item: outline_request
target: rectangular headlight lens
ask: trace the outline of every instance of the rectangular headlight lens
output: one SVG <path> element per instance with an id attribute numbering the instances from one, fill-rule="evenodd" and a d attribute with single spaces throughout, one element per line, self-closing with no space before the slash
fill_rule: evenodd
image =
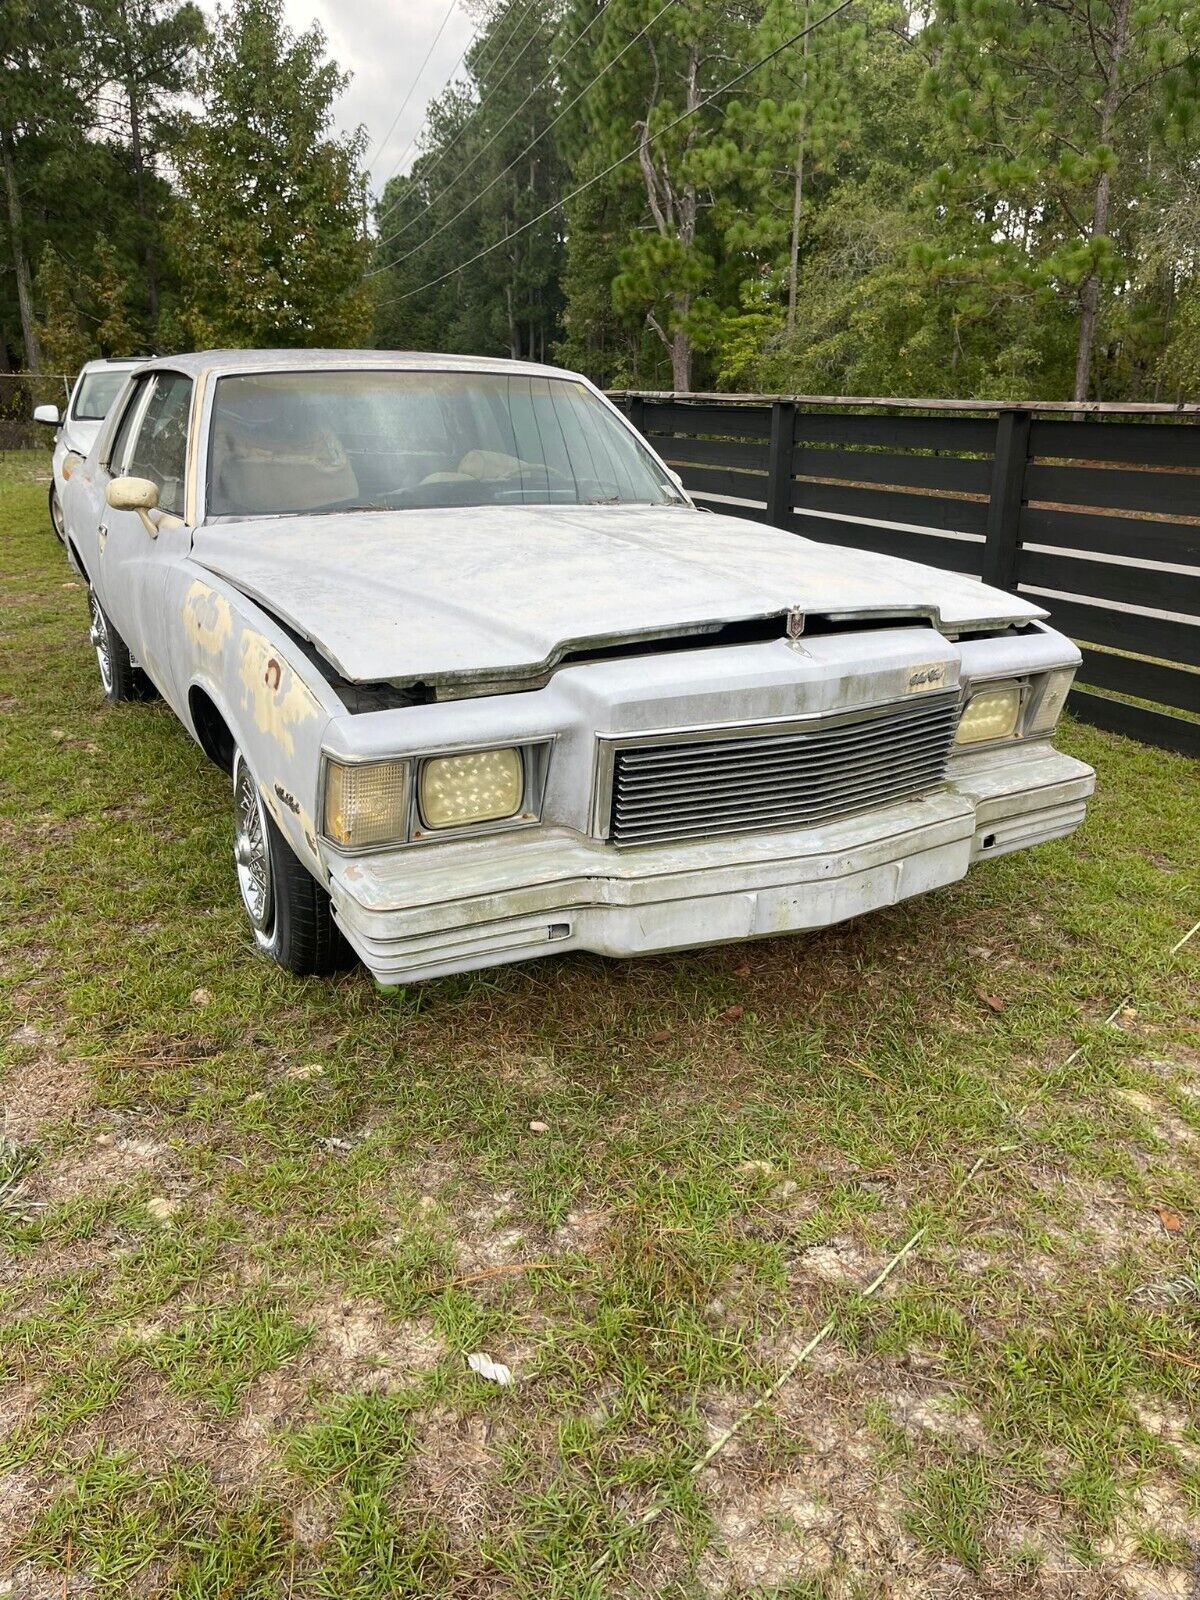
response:
<path id="1" fill-rule="evenodd" d="M 1027 734 L 1045 734 L 1053 731 L 1063 709 L 1075 675 L 1075 668 L 1069 668 L 1047 674 L 1040 684 L 1040 695 L 1027 718 L 1025 730 Z"/>
<path id="2" fill-rule="evenodd" d="M 329 757 L 325 767 L 324 833 L 332 842 L 350 849 L 403 840 L 406 834 L 409 803 L 410 763 L 402 759 L 375 762 L 342 764 Z"/>
<path id="3" fill-rule="evenodd" d="M 955 741 L 958 746 L 992 741 L 1015 734 L 1020 708 L 1020 690 L 1017 683 L 990 686 L 972 695 L 961 717 Z"/>
<path id="4" fill-rule="evenodd" d="M 512 817 L 520 809 L 524 796 L 524 768 L 520 749 L 503 748 L 425 759 L 421 765 L 419 787 L 420 812 L 425 826 L 435 829 L 451 828 Z"/>

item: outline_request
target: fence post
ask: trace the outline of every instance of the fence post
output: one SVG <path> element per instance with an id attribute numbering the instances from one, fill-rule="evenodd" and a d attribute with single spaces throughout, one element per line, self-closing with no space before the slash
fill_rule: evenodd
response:
<path id="1" fill-rule="evenodd" d="M 787 529 L 792 524 L 792 465 L 795 435 L 796 406 L 792 401 L 776 400 L 772 402 L 768 470 L 766 519 L 769 524 Z"/>
<path id="2" fill-rule="evenodd" d="M 1011 592 L 1017 589 L 1020 546 L 1019 527 L 1032 414 L 1022 410 L 1003 410 L 998 418 L 986 529 L 982 577 L 985 583 Z"/>

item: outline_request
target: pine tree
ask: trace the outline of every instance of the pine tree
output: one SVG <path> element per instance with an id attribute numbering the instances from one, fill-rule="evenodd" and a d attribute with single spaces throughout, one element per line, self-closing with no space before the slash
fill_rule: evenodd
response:
<path id="1" fill-rule="evenodd" d="M 369 331 L 372 300 L 363 276 L 368 248 L 361 229 L 366 187 L 360 168 L 365 138 L 331 133 L 332 103 L 348 80 L 325 56 L 325 39 L 316 25 L 298 37 L 284 25 L 282 0 L 235 0 L 229 11 L 219 11 L 200 75 L 206 91 L 204 113 L 187 119 L 173 154 L 179 175 L 179 212 L 172 231 L 181 244 L 176 260 L 181 292 L 171 321 L 172 338 L 196 345 L 352 345 L 364 343 Z"/>

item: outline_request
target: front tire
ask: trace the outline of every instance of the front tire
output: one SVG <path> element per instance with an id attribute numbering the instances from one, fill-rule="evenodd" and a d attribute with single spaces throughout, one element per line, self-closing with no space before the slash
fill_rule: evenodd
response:
<path id="1" fill-rule="evenodd" d="M 352 964 L 352 954 L 333 920 L 330 898 L 294 854 L 263 803 L 259 787 L 239 749 L 235 750 L 233 767 L 235 826 L 234 861 L 242 902 L 259 949 L 283 969 L 297 976 L 328 975 Z"/>
<path id="2" fill-rule="evenodd" d="M 53 529 L 60 543 L 65 546 L 66 542 L 64 521 L 61 500 L 58 493 L 57 485 L 52 481 L 50 486 L 48 503 L 50 519 Z"/>
<path id="3" fill-rule="evenodd" d="M 156 696 L 156 691 L 151 681 L 141 669 L 134 665 L 127 646 L 108 618 L 93 588 L 88 589 L 90 619 L 89 637 L 95 651 L 102 688 L 107 699 L 113 703 L 150 700 Z"/>

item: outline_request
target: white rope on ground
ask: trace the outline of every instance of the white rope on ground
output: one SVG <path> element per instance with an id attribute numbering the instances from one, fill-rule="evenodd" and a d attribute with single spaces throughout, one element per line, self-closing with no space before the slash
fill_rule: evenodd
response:
<path id="1" fill-rule="evenodd" d="M 768 1389 L 755 1399 L 688 1469 L 689 1478 L 696 1478 L 743 1428 L 764 1408 L 810 1359 L 813 1354 L 836 1330 L 838 1320 L 832 1316 L 787 1364 Z M 933 1225 L 931 1221 L 915 1231 L 856 1298 L 859 1303 L 872 1298 L 913 1251 Z M 944 1216 L 976 1177 L 990 1158 L 1015 1151 L 1018 1145 L 991 1146 L 977 1157 L 942 1209 Z M 660 1500 L 654 1503 L 633 1526 L 631 1533 L 649 1526 L 669 1509 L 668 1502 Z M 1169 950 L 1168 959 L 1179 953 L 1200 930 L 1199 920 Z M 1103 1021 L 1101 1027 L 1110 1026 L 1135 996 L 1131 993 L 1125 996 Z M 595 1575 L 605 1567 L 613 1553 L 611 1545 L 588 1569 L 589 1576 Z M 1059 1070 L 1065 1070 L 1082 1055 L 1087 1046 L 1081 1044 L 1064 1061 Z M 1033 1102 L 1031 1097 L 1012 1116 L 1017 1121 Z"/>

